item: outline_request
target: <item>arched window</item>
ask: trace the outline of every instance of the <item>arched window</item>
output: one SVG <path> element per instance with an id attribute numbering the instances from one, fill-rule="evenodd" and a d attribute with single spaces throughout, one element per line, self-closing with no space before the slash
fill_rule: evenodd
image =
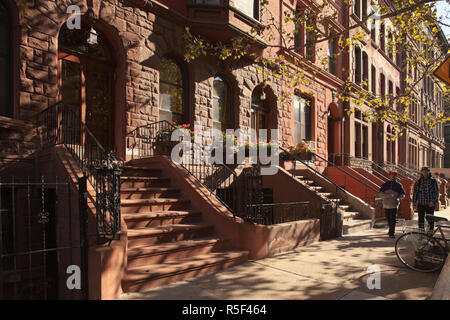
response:
<path id="1" fill-rule="evenodd" d="M 181 68 L 179 66 L 173 59 L 164 56 L 161 60 L 159 85 L 160 85 L 159 116 L 159 120 L 166 120 L 173 123 L 181 124 L 189 118 L 185 109 L 185 83 Z"/>
<path id="2" fill-rule="evenodd" d="M 228 129 L 234 129 L 233 120 L 232 97 L 228 83 L 220 77 L 216 76 L 213 82 L 213 127 L 224 132 Z"/>
<path id="3" fill-rule="evenodd" d="M 10 37 L 12 33 L 11 26 L 11 21 L 9 13 L 6 7 L 5 7 L 0 0 L 0 116 L 12 117 L 13 113 L 12 102 L 11 98 L 12 94 L 11 57 L 11 39 Z"/>

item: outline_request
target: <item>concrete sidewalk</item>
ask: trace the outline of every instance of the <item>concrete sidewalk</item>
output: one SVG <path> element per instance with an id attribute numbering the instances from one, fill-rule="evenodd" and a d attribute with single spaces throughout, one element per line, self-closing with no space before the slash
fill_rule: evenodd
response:
<path id="1" fill-rule="evenodd" d="M 352 299 L 356 300 L 365 299 L 425 299 L 430 296 L 438 276 L 438 273 L 430 274 L 415 272 L 405 268 L 396 257 L 394 250 L 395 239 L 387 238 L 387 228 L 372 230 L 338 239 L 320 242 L 269 258 L 249 262 L 215 273 L 156 288 L 146 292 L 123 294 L 119 299 L 160 299 L 164 300 L 191 299 L 251 299 L 277 299 Z M 381 270 L 381 289 L 367 289 L 368 267 L 376 265 Z M 450 218 L 450 208 L 444 211 L 436 212 L 436 215 Z M 416 225 L 416 220 L 409 222 Z M 397 236 L 402 231 L 398 229 Z"/>

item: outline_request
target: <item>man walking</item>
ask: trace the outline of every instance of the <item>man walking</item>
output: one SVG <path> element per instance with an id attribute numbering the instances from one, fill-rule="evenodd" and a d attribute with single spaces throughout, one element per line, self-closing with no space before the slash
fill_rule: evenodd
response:
<path id="1" fill-rule="evenodd" d="M 380 189 L 380 196 L 383 200 L 383 207 L 385 210 L 386 218 L 389 225 L 389 237 L 395 238 L 395 230 L 397 213 L 399 205 L 401 201 L 405 196 L 405 192 L 402 185 L 396 181 L 397 171 L 390 171 L 389 174 L 389 180 L 382 185 Z"/>
<path id="2" fill-rule="evenodd" d="M 416 208 L 418 212 L 419 218 L 418 225 L 419 223 L 419 228 L 424 229 L 424 219 L 426 214 L 434 215 L 435 206 L 438 201 L 439 197 L 439 188 L 438 183 L 436 179 L 432 177 L 429 167 L 426 166 L 421 169 L 421 176 L 419 180 L 417 180 L 414 186 L 413 203 Z M 430 222 L 430 227 L 431 231 L 434 227 L 434 224 Z"/>

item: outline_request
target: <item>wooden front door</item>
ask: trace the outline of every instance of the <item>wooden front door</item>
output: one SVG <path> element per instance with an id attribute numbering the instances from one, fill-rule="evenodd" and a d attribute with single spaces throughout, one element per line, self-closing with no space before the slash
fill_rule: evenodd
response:
<path id="1" fill-rule="evenodd" d="M 76 113 L 81 122 L 85 123 L 89 130 L 100 143 L 106 148 L 114 148 L 114 141 L 113 126 L 114 122 L 113 89 L 114 69 L 110 66 L 85 56 L 63 52 L 59 52 L 59 99 L 67 107 Z"/>

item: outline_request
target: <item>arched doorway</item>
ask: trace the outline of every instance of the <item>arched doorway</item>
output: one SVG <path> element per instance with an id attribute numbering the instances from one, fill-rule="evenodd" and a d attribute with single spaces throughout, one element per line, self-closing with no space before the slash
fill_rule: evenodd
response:
<path id="1" fill-rule="evenodd" d="M 93 27 L 83 25 L 81 29 L 70 30 L 63 24 L 58 39 L 58 75 L 59 99 L 64 105 L 75 113 L 81 122 L 85 123 L 88 128 L 97 140 L 106 148 L 114 149 L 114 119 L 115 101 L 114 97 L 115 71 L 116 63 L 112 55 L 113 51 L 102 34 Z"/>
<path id="2" fill-rule="evenodd" d="M 342 154 L 341 155 L 342 136 L 341 132 L 342 128 L 342 118 L 341 120 L 339 109 L 336 103 L 332 102 L 329 106 L 327 114 L 327 143 L 328 159 L 333 162 L 337 164 L 342 164 L 345 160 Z"/>
<path id="3" fill-rule="evenodd" d="M 251 102 L 251 106 L 252 110 L 250 122 L 251 129 L 256 130 L 256 136 L 259 137 L 260 131 L 262 129 L 267 129 L 267 139 L 272 139 L 271 134 L 271 129 L 277 129 L 278 127 L 277 121 L 276 112 L 277 99 L 274 93 L 270 87 L 260 85 L 255 88 L 252 93 Z"/>

